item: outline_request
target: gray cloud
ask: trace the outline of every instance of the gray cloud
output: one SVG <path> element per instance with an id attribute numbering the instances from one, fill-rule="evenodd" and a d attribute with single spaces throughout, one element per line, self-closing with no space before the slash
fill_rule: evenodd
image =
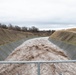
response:
<path id="1" fill-rule="evenodd" d="M 43 28 L 49 28 L 49 25 L 55 27 L 55 28 L 60 27 L 58 28 L 64 27 L 62 28 L 67 27 L 65 28 L 69 27 L 73 27 L 68 25 L 69 24 L 74 25 L 74 27 L 76 27 L 75 23 L 76 25 L 76 1 L 74 0 L 0 0 L 0 21 L 3 23 L 10 24 L 8 23 L 16 24 L 21 26 L 25 25 L 25 26 L 29 25 L 28 26 L 36 25 L 38 27 L 42 26 L 40 27 Z M 51 24 L 57 24 L 56 26 Z M 64 25 L 67 24 L 66 26 Z M 58 25 L 59 24 L 61 25 Z"/>

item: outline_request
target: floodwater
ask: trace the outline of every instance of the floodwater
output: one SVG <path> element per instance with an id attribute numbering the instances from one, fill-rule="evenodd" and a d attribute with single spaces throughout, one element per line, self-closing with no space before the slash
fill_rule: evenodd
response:
<path id="1" fill-rule="evenodd" d="M 48 37 L 43 37 L 39 38 L 36 38 L 25 41 L 25 42 L 14 50 L 6 59 L 8 61 L 44 61 L 59 60 L 69 60 L 69 58 L 66 53 L 48 40 Z M 48 63 L 50 64 L 44 63 L 46 64 L 41 64 L 40 67 L 40 74 L 43 75 L 62 75 L 60 74 L 67 75 L 76 75 L 76 64 L 74 63 Z M 37 75 L 37 65 L 35 64 L 2 64 L 4 65 L 0 65 L 0 75 Z"/>

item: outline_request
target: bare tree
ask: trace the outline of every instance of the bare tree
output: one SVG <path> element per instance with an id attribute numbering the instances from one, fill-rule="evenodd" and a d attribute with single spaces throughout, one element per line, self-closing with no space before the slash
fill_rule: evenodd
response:
<path id="1" fill-rule="evenodd" d="M 20 31 L 21 31 L 21 28 L 19 26 L 15 26 L 15 30 Z"/>
<path id="2" fill-rule="evenodd" d="M 22 27 L 22 29 L 21 30 L 25 32 L 26 30 L 27 32 L 27 27 Z"/>
<path id="3" fill-rule="evenodd" d="M 52 30 L 52 33 L 56 32 L 54 31 L 56 30 Z"/>
<path id="4" fill-rule="evenodd" d="M 33 26 L 30 28 L 29 27 L 29 31 L 34 32 L 38 32 L 39 30 L 39 29 Z"/>
<path id="5" fill-rule="evenodd" d="M 2 24 L 0 22 L 0 28 L 2 28 Z"/>
<path id="6" fill-rule="evenodd" d="M 1 28 L 8 29 L 8 28 L 5 24 L 1 24 Z"/>
<path id="7" fill-rule="evenodd" d="M 14 30 L 16 28 L 11 24 L 9 24 L 8 27 L 8 29 L 10 29 Z"/>

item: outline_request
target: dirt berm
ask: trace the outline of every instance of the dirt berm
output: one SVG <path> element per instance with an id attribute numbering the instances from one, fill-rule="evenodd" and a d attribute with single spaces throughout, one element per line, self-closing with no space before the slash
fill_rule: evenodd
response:
<path id="1" fill-rule="evenodd" d="M 9 55 L 14 49 L 20 45 L 25 41 L 27 40 L 27 38 L 25 39 L 17 40 L 17 41 L 3 45 L 0 46 L 0 61 L 3 60 L 4 60 L 8 57 L 6 56 L 10 56 Z"/>
<path id="2" fill-rule="evenodd" d="M 49 40 L 60 48 L 67 53 L 68 57 L 69 57 L 73 60 L 76 59 L 76 46 L 71 44 L 66 43 L 61 41 L 50 38 Z"/>
<path id="3" fill-rule="evenodd" d="M 29 61 L 41 61 L 45 60 L 43 61 L 59 60 L 69 60 L 69 59 L 66 54 L 67 53 L 63 52 L 64 51 L 60 49 L 48 40 L 48 37 L 44 38 L 38 38 L 30 40 L 29 40 L 25 42 L 20 46 L 15 49 L 7 58 L 6 60 L 9 61 L 24 61 L 22 60 Z M 47 64 L 48 63 L 44 64 L 41 64 L 40 67 L 40 74 L 43 75 L 76 75 L 76 64 L 74 63 L 51 63 Z M 0 75 L 37 75 L 37 65 L 35 64 L 2 64 L 4 65 L 0 65 Z"/>
<path id="4" fill-rule="evenodd" d="M 49 40 L 53 43 L 59 47 L 64 50 L 71 59 L 76 59 L 76 28 L 74 29 L 70 29 L 57 31 L 50 36 Z"/>

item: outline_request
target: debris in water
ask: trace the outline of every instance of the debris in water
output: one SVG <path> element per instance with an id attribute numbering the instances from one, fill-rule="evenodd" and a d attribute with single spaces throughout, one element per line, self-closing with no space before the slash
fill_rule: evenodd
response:
<path id="1" fill-rule="evenodd" d="M 69 60 L 66 54 L 67 53 L 65 53 L 60 49 L 49 41 L 48 38 L 48 37 L 43 38 L 45 37 L 41 38 L 38 38 L 26 41 L 21 45 L 14 50 L 7 58 L 6 60 L 9 61 L 25 61 L 23 60 L 28 61 L 41 61 L 45 60 L 43 61 L 59 60 Z M 40 67 L 40 74 L 43 75 L 76 75 L 76 64 L 74 63 L 48 63 L 50 64 L 45 63 L 43 64 L 41 64 Z M 37 64 L 2 64 L 4 65 L 0 65 L 0 75 L 37 75 Z"/>

